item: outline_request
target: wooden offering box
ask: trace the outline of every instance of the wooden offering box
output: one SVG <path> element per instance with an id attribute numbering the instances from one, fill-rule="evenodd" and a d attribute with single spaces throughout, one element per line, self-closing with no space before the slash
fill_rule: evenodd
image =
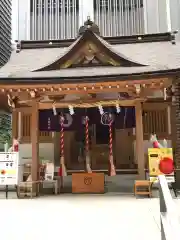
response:
<path id="1" fill-rule="evenodd" d="M 73 173 L 72 176 L 72 192 L 75 193 L 104 193 L 105 181 L 105 177 L 103 173 Z"/>

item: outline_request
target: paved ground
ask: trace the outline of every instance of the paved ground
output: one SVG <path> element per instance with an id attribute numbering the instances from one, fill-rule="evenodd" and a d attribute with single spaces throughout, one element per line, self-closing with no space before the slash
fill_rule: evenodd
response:
<path id="1" fill-rule="evenodd" d="M 97 239 L 112 239 L 117 240 L 122 239 L 133 240 L 138 239 L 155 240 L 160 238 L 158 199 L 136 199 L 132 197 L 126 197 L 118 196 L 114 197 L 110 196 L 85 196 L 73 196 L 63 195 L 65 196 L 51 197 L 45 197 L 37 199 L 18 200 L 14 199 L 5 200 L 1 199 L 0 201 L 1 223 L 1 239 L 5 240 L 14 239 L 22 240 L 51 239 L 53 236 L 53 239 L 76 239 L 80 240 L 83 239 L 92 240 L 92 238 Z"/>
<path id="2" fill-rule="evenodd" d="M 130 240 L 142 239 L 147 240 L 160 240 L 159 202 L 157 196 L 157 192 L 153 192 L 154 198 L 150 199 L 146 198 L 142 199 L 136 199 L 133 195 L 133 179 L 130 175 L 126 181 L 122 181 L 122 179 L 116 179 L 116 181 L 109 181 L 108 186 L 108 190 L 115 191 L 107 193 L 104 195 L 77 195 L 67 194 L 56 196 L 46 196 L 36 199 L 16 199 L 15 193 L 10 193 L 9 198 L 11 199 L 5 200 L 5 194 L 1 192 L 0 195 L 0 207 L 1 219 L 0 224 L 1 228 L 0 232 L 2 240 L 36 240 L 57 239 L 90 240 L 94 239 L 113 240 L 125 239 Z M 180 199 L 175 200 L 180 213 Z M 119 189 L 124 189 L 124 194 L 120 193 Z M 123 184 L 124 182 L 128 182 L 127 186 Z"/>

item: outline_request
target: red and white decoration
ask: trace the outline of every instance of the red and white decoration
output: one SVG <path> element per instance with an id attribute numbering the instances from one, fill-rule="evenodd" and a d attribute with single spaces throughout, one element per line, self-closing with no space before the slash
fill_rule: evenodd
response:
<path id="1" fill-rule="evenodd" d="M 92 171 L 90 166 L 90 162 L 89 147 L 89 119 L 87 115 L 85 118 L 85 136 L 86 152 L 86 169 L 88 173 L 92 173 Z"/>
<path id="2" fill-rule="evenodd" d="M 60 120 L 61 129 L 60 134 L 60 150 L 61 154 L 60 163 L 62 170 L 62 174 L 63 176 L 67 176 L 67 173 L 64 160 L 64 117 L 65 116 L 61 115 Z"/>
<path id="3" fill-rule="evenodd" d="M 112 129 L 113 119 L 111 115 L 110 117 L 111 119 L 109 125 L 109 153 L 110 169 L 110 176 L 115 176 L 116 174 L 116 172 L 113 159 L 113 136 Z"/>

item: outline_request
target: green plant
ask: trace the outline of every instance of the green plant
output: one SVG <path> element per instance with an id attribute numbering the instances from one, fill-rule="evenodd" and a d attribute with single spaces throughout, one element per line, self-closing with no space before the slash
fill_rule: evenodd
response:
<path id="1" fill-rule="evenodd" d="M 5 144 L 6 142 L 10 145 L 12 141 L 12 133 L 11 120 L 11 116 L 8 114 L 4 113 L 0 113 L 0 142 L 1 144 Z"/>

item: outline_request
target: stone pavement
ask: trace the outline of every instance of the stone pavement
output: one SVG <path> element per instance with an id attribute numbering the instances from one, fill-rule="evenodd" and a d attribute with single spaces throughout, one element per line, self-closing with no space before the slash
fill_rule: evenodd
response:
<path id="1" fill-rule="evenodd" d="M 159 201 L 157 198 L 151 199 L 137 199 L 132 196 L 125 197 L 121 196 L 96 195 L 92 196 L 88 195 L 62 195 L 60 196 L 49 196 L 36 199 L 12 199 L 6 200 L 1 198 L 0 202 L 1 224 L 1 239 L 6 240 L 12 239 L 13 240 L 19 239 L 17 240 L 66 239 L 73 239 L 84 240 L 101 239 L 108 240 L 112 239 L 117 240 L 121 239 L 134 240 L 138 239 L 151 240 L 161 239 L 160 237 L 159 206 Z"/>

